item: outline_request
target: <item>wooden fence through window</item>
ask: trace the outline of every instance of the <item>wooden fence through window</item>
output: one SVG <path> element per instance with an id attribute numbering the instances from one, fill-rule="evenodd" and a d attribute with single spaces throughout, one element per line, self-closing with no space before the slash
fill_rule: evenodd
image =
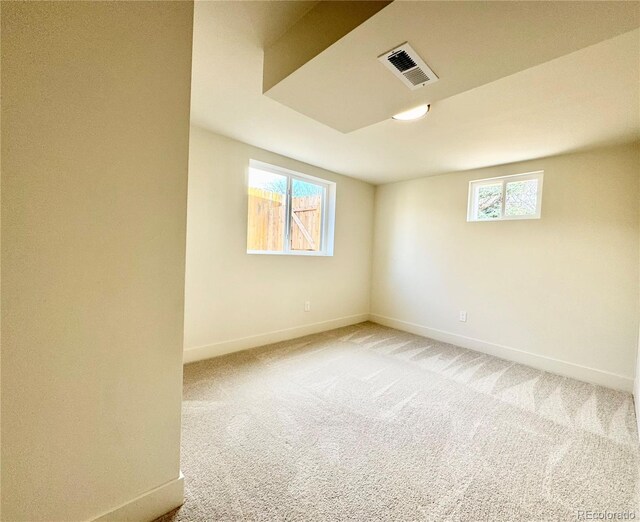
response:
<path id="1" fill-rule="evenodd" d="M 247 246 L 249 250 L 276 251 L 282 251 L 284 246 L 284 230 L 286 225 L 285 202 L 285 195 L 274 192 L 256 188 L 249 188 L 248 220 L 248 239 Z M 292 197 L 291 231 L 290 232 L 291 250 L 306 251 L 319 251 L 321 247 L 322 213 L 322 200 L 321 195 L 313 196 Z"/>

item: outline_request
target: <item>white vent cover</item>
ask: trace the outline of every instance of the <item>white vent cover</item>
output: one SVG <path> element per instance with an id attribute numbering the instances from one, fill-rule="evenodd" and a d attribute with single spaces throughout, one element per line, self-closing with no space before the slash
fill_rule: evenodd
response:
<path id="1" fill-rule="evenodd" d="M 423 87 L 438 80 L 438 77 L 407 42 L 379 56 L 378 59 L 397 77 L 409 88 L 413 90 Z"/>

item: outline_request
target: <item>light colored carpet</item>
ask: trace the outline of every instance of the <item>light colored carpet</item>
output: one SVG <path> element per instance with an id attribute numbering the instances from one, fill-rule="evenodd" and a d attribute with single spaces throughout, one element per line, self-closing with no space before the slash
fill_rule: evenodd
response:
<path id="1" fill-rule="evenodd" d="M 637 509 L 640 458 L 631 395 L 561 377 L 468 350 L 369 323 L 344 328 L 185 366 L 183 421 L 182 466 L 186 482 L 186 502 L 181 509 L 162 518 L 163 522 L 226 521 L 445 520 L 490 521 L 576 520 L 578 510 L 618 512 Z"/>

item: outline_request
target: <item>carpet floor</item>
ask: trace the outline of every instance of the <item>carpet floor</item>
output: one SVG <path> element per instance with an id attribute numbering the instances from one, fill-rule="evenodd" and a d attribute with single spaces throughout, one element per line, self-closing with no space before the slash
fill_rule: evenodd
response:
<path id="1" fill-rule="evenodd" d="M 504 360 L 367 322 L 323 333 L 187 365 L 184 376 L 182 462 L 186 491 L 185 505 L 162 518 L 162 522 L 229 521 L 485 521 L 580 520 L 579 511 L 619 513 L 632 510 L 640 520 L 638 505 L 640 453 L 631 395 L 544 372 Z"/>

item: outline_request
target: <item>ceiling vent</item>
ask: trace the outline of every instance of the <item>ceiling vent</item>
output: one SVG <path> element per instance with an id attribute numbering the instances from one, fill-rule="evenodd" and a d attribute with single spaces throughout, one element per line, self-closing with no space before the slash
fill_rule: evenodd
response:
<path id="1" fill-rule="evenodd" d="M 413 90 L 426 86 L 438 80 L 438 78 L 428 65 L 422 60 L 411 46 L 407 42 L 385 53 L 378 57 L 379 61 L 381 62 L 410 89 Z"/>

